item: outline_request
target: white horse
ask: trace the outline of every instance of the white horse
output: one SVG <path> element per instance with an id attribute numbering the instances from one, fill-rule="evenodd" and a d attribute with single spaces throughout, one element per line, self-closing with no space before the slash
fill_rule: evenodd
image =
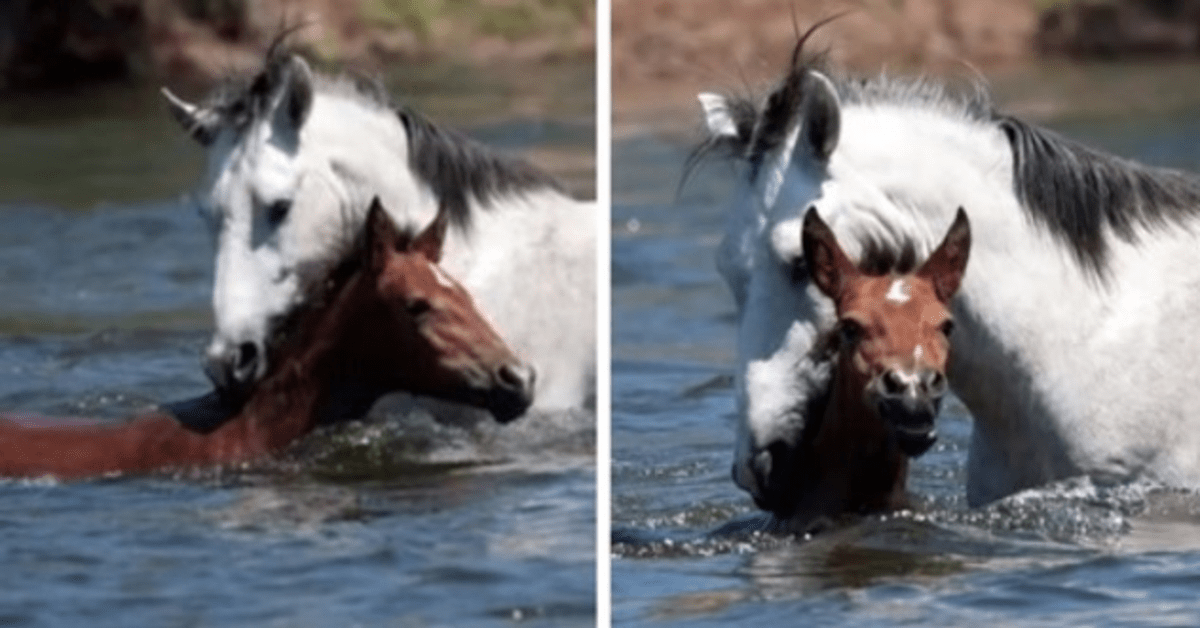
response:
<path id="1" fill-rule="evenodd" d="M 799 237 L 804 210 L 815 206 L 856 260 L 866 240 L 896 243 L 912 237 L 928 253 L 961 206 L 966 209 L 976 232 L 971 264 L 952 309 L 957 322 L 948 379 L 975 419 L 968 461 L 967 498 L 976 506 L 1025 488 L 1084 473 L 1102 482 L 1144 477 L 1183 487 L 1200 487 L 1200 335 L 1191 333 L 1200 323 L 1200 181 L 1180 172 L 1152 168 L 1109 155 L 995 111 L 983 91 L 957 97 L 928 82 L 890 79 L 832 79 L 802 52 L 803 39 L 782 82 L 763 99 L 699 95 L 709 133 L 691 163 L 721 154 L 741 166 L 717 263 L 735 298 L 739 313 L 737 395 L 740 421 L 732 476 L 767 511 L 795 499 L 786 480 L 795 448 L 829 385 L 829 367 L 814 349 L 814 341 L 834 323 L 831 305 L 806 279 Z"/>
<path id="2" fill-rule="evenodd" d="M 200 104 L 187 103 L 164 89 L 172 114 L 208 152 L 208 167 L 198 202 L 216 240 L 214 307 L 216 330 L 206 355 L 206 370 L 219 390 L 240 392 L 264 373 L 271 341 L 280 322 L 299 306 L 304 278 L 345 251 L 350 235 L 359 232 L 371 199 L 377 195 L 400 228 L 415 231 L 432 220 L 440 204 L 449 212 L 451 224 L 440 264 L 464 285 L 503 337 L 536 372 L 536 409 L 559 409 L 582 405 L 595 387 L 595 204 L 571 199 L 548 175 L 520 160 L 503 157 L 453 131 L 439 127 L 413 110 L 391 106 L 381 89 L 349 78 L 317 76 L 302 58 L 283 53 L 276 44 L 268 54 L 264 71 L 247 81 L 229 81 Z M 533 385 L 534 373 L 510 370 L 495 375 L 522 386 Z"/>

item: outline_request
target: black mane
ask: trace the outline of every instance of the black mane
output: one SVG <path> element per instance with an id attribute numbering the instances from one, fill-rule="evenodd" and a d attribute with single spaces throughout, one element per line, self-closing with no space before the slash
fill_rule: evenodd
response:
<path id="1" fill-rule="evenodd" d="M 1078 263 L 1095 277 L 1104 278 L 1109 249 L 1105 229 L 1128 243 L 1138 242 L 1138 229 L 1162 229 L 1170 225 L 1180 225 L 1200 212 L 1200 181 L 1194 175 L 1164 168 L 1153 168 L 1088 147 L 1048 130 L 1036 127 L 1010 116 L 996 116 L 996 123 L 1004 132 L 1012 148 L 1014 187 L 1022 206 L 1038 224 L 1070 248 Z"/>
<path id="2" fill-rule="evenodd" d="M 470 221 L 469 202 L 471 198 L 483 203 L 502 196 L 547 188 L 561 192 L 562 188 L 554 178 L 526 161 L 502 155 L 454 130 L 440 127 L 414 110 L 404 107 L 393 107 L 405 127 L 409 140 L 409 166 L 419 179 L 431 188 L 434 194 L 449 213 L 452 223 L 465 229 Z"/>

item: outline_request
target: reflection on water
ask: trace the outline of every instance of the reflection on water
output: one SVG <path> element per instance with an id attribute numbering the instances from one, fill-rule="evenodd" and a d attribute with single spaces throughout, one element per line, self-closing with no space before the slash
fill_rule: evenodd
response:
<path id="1" fill-rule="evenodd" d="M 767 521 L 729 478 L 735 421 L 732 382 L 736 322 L 732 301 L 715 270 L 712 258 L 724 224 L 721 209 L 731 188 L 730 172 L 719 166 L 705 167 L 676 198 L 675 184 L 689 147 L 682 140 L 641 135 L 623 140 L 614 146 L 613 271 L 613 615 L 616 624 L 727 625 L 1196 625 L 1200 614 L 1183 600 L 1200 564 L 1200 496 L 1147 483 L 1100 487 L 1081 477 L 1018 494 L 982 509 L 965 506 L 965 463 L 972 422 L 960 402 L 950 400 L 939 420 L 939 443 L 911 467 L 909 487 L 916 497 L 917 511 L 848 521 L 809 539 L 762 533 Z M 1170 116 L 1074 119 L 1063 124 L 1070 135 L 1146 161 L 1181 167 L 1200 165 L 1200 106 Z"/>
<path id="2" fill-rule="evenodd" d="M 402 399 L 379 405 L 363 422 L 322 430 L 270 463 L 64 484 L 46 480 L 0 481 L 0 624 L 97 626 L 492 625 L 519 617 L 534 625 L 592 626 L 595 612 L 594 411 L 530 415 L 510 425 L 446 424 L 405 408 Z M 209 389 L 199 361 L 209 330 L 213 247 L 186 194 L 202 174 L 202 153 L 169 119 L 153 87 L 121 87 L 87 92 L 5 97 L 0 110 L 0 411 L 121 420 L 162 402 L 195 396 Z M 591 68 L 578 65 L 520 78 L 541 90 L 523 98 L 514 90 L 486 91 L 503 80 L 493 76 L 475 92 L 463 72 L 440 84 L 429 73 L 393 81 L 409 103 L 502 149 L 539 155 L 583 195 L 592 192 L 592 108 L 579 84 L 592 85 Z"/>

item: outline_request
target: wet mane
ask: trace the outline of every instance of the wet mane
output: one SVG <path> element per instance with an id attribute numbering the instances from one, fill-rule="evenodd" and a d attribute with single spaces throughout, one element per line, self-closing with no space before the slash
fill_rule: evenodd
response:
<path id="1" fill-rule="evenodd" d="M 1036 127 L 1010 116 L 997 116 L 995 122 L 1006 135 L 1013 151 L 1015 190 L 1022 205 L 1036 222 L 1070 248 L 1078 263 L 1094 277 L 1103 279 L 1106 273 L 1109 248 L 1105 230 L 1109 230 L 1124 242 L 1138 243 L 1138 228 L 1157 229 L 1180 225 L 1200 213 L 1200 181 L 1192 174 L 1169 169 L 1150 167 L 1091 148 L 1048 130 Z"/>
<path id="2" fill-rule="evenodd" d="M 562 191 L 561 185 L 550 175 L 522 159 L 502 154 L 454 130 L 439 126 L 410 107 L 393 104 L 379 82 L 352 75 L 328 76 L 314 72 L 314 90 L 324 93 L 339 93 L 356 98 L 364 104 L 397 115 L 409 138 L 409 166 L 418 179 L 427 185 L 448 213 L 452 224 L 464 230 L 469 228 L 471 220 L 470 201 L 474 200 L 486 207 L 497 198 L 543 189 Z M 229 76 L 222 80 L 203 101 L 202 106 L 216 112 L 224 124 L 240 134 L 269 115 L 273 86 L 283 79 L 293 52 L 282 43 L 289 33 L 285 32 L 271 46 L 266 55 L 263 69 L 251 76 Z"/>
<path id="3" fill-rule="evenodd" d="M 452 223 L 464 228 L 469 225 L 469 197 L 487 206 L 487 202 L 499 197 L 540 189 L 563 190 L 555 179 L 526 161 L 502 155 L 454 130 L 441 127 L 410 107 L 391 107 L 403 124 L 409 139 L 409 165 L 418 178 L 428 185 L 448 212 Z"/>
<path id="4" fill-rule="evenodd" d="M 843 106 L 871 107 L 884 105 L 936 111 L 948 117 L 1001 130 L 1009 142 L 1013 161 L 1014 192 L 1026 214 L 1069 250 L 1075 260 L 1091 278 L 1105 279 L 1110 248 L 1109 233 L 1128 243 L 1137 244 L 1140 229 L 1160 229 L 1184 225 L 1200 213 L 1200 180 L 1191 173 L 1142 165 L 1087 146 L 997 111 L 985 84 L 977 80 L 967 90 L 952 90 L 941 84 L 924 79 L 881 76 L 870 78 L 851 78 L 829 71 L 823 55 L 803 49 L 811 30 L 799 39 L 786 75 L 766 96 L 747 94 L 725 96 L 736 135 L 711 135 L 694 149 L 685 164 L 683 181 L 702 163 L 713 158 L 748 162 L 750 179 L 756 177 L 764 159 L 783 145 L 801 113 L 806 91 L 812 83 L 811 71 L 819 71 L 830 79 Z"/>

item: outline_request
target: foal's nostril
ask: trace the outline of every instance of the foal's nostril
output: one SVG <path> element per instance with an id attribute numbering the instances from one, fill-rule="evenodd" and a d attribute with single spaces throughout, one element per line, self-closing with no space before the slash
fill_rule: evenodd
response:
<path id="1" fill-rule="evenodd" d="M 882 376 L 882 382 L 883 392 L 889 396 L 899 396 L 904 395 L 908 387 L 906 380 L 895 370 L 888 370 Z"/>
<path id="2" fill-rule="evenodd" d="M 931 370 L 925 373 L 922 379 L 923 390 L 926 395 L 935 397 L 944 395 L 947 386 L 944 374 L 939 371 Z"/>
<path id="3" fill-rule="evenodd" d="M 535 372 L 531 367 L 521 364 L 504 364 L 498 368 L 496 374 L 497 382 L 502 386 L 511 390 L 517 391 L 530 392 L 533 388 L 535 377 Z"/>

